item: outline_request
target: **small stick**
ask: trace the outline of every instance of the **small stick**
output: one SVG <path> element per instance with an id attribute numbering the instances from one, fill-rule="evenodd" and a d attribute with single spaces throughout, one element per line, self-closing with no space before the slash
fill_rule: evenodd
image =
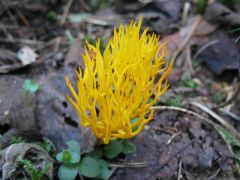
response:
<path id="1" fill-rule="evenodd" d="M 18 15 L 24 24 L 27 26 L 30 24 L 27 19 L 22 13 L 21 11 L 17 9 L 16 11 Z"/>
<path id="2" fill-rule="evenodd" d="M 149 108 L 151 109 L 149 110 L 172 110 L 181 112 L 189 114 L 195 116 L 204 121 L 214 126 L 214 123 L 208 119 L 193 111 L 183 108 L 172 106 L 154 106 Z"/>
<path id="3" fill-rule="evenodd" d="M 196 16 L 194 22 L 188 32 L 186 37 L 183 41 L 179 46 L 179 47 L 173 55 L 173 57 L 175 60 L 180 53 L 186 46 L 189 42 L 193 36 L 198 27 L 202 20 L 202 17 L 200 16 Z"/>
<path id="4" fill-rule="evenodd" d="M 133 168 L 146 167 L 148 165 L 147 162 L 138 162 L 136 163 L 110 163 L 109 166 L 112 167 L 129 168 Z"/>
<path id="5" fill-rule="evenodd" d="M 176 132 L 178 133 L 174 133 L 169 139 L 166 144 L 167 144 L 167 145 L 171 143 L 173 139 L 174 139 L 182 133 L 180 132 Z"/>
<path id="6" fill-rule="evenodd" d="M 213 108 L 221 108 L 226 106 L 236 99 L 240 92 L 240 85 L 238 82 L 237 87 L 237 88 L 235 92 L 232 97 L 228 100 L 221 104 L 216 107 Z"/>
<path id="7" fill-rule="evenodd" d="M 34 45 L 37 44 L 35 45 L 41 44 L 44 42 L 34 40 L 26 39 L 16 39 L 10 40 L 8 39 L 0 38 L 0 42 L 13 43 L 13 44 L 16 43 L 21 43 L 30 45 Z"/>
<path id="8" fill-rule="evenodd" d="M 73 2 L 73 0 L 69 0 L 65 7 L 64 6 L 64 10 L 62 18 L 60 23 L 61 27 L 66 21 L 70 8 Z"/>
<path id="9" fill-rule="evenodd" d="M 181 174 L 182 170 L 182 163 L 181 158 L 180 156 L 179 163 L 179 167 L 178 171 L 177 180 L 181 180 L 182 178 L 182 172 Z"/>

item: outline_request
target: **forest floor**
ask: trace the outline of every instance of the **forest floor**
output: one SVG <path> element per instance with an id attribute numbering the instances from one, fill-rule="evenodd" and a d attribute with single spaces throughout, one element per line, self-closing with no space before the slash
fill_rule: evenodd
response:
<path id="1" fill-rule="evenodd" d="M 240 173 L 240 66 L 240 8 L 239 1 L 225 4 L 215 1 L 208 4 L 203 14 L 198 14 L 200 6 L 192 1 L 141 1 L 135 0 L 103 1 L 93 0 L 89 1 L 79 0 L 60 1 L 56 0 L 36 1 L 24 0 L 0 1 L 0 152 L 0 171 L 3 176 L 13 179 L 18 179 L 24 169 L 20 169 L 15 157 L 20 156 L 29 156 L 30 149 L 39 161 L 51 162 L 54 166 L 48 177 L 57 177 L 57 164 L 54 159 L 56 153 L 61 151 L 67 141 L 73 139 L 80 142 L 83 152 L 90 152 L 96 141 L 89 129 L 80 127 L 78 117 L 72 106 L 66 99 L 67 89 L 64 77 L 67 75 L 74 79 L 76 66 L 84 67 L 81 55 L 84 51 L 85 41 L 95 43 L 97 38 L 101 38 L 101 48 L 105 48 L 108 38 L 112 36 L 114 27 L 118 27 L 120 23 L 127 24 L 132 20 L 138 20 L 141 16 L 143 20 L 142 27 L 148 27 L 149 31 L 160 35 L 160 43 L 168 41 L 169 53 L 176 58 L 173 70 L 169 78 L 171 86 L 167 92 L 162 96 L 154 107 L 155 111 L 154 119 L 145 127 L 144 131 L 131 140 L 137 147 L 136 153 L 111 161 L 118 165 L 110 179 L 119 180 L 146 179 L 150 180 L 163 179 L 240 179 Z M 48 156 L 35 147 L 37 142 L 46 147 L 50 143 L 53 147 Z M 10 152 L 9 147 L 23 140 L 28 146 L 17 146 L 15 150 Z M 9 168 L 5 168 L 7 156 L 11 157 Z"/>

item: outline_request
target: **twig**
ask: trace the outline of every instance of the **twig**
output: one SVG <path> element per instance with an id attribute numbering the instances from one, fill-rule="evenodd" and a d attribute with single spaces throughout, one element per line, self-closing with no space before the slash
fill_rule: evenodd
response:
<path id="1" fill-rule="evenodd" d="M 3 3 L 4 7 L 6 10 L 6 12 L 14 25 L 18 25 L 17 21 L 15 17 L 12 13 L 8 6 L 8 5 Z"/>
<path id="2" fill-rule="evenodd" d="M 191 6 L 190 2 L 185 2 L 183 7 L 182 20 L 183 24 L 185 24 L 187 20 L 187 18 L 189 14 L 191 7 Z"/>
<path id="3" fill-rule="evenodd" d="M 134 168 L 145 167 L 149 164 L 146 162 L 139 162 L 135 163 L 111 163 L 110 162 L 109 167 L 113 167 L 128 168 Z"/>
<path id="4" fill-rule="evenodd" d="M 2 30 L 6 36 L 8 40 L 12 41 L 13 40 L 14 40 L 13 36 L 9 33 L 10 32 L 6 30 L 8 29 L 4 28 L 6 27 L 1 24 L 0 25 L 0 29 L 2 29 Z"/>
<path id="5" fill-rule="evenodd" d="M 207 179 L 211 180 L 212 179 L 216 179 L 217 176 L 221 170 L 219 167 L 216 172 L 214 174 L 207 178 Z"/>
<path id="6" fill-rule="evenodd" d="M 0 23 L 0 27 L 4 27 L 6 29 L 17 29 L 19 27 L 15 25 L 12 25 Z"/>
<path id="7" fill-rule="evenodd" d="M 15 39 L 11 40 L 2 38 L 0 38 L 0 42 L 13 43 L 21 43 L 31 45 L 36 45 L 37 44 L 38 45 L 43 43 L 43 42 L 35 40 L 23 39 Z"/>
<path id="8" fill-rule="evenodd" d="M 193 72 L 192 62 L 191 55 L 191 49 L 189 44 L 187 44 L 185 50 L 184 48 L 185 60 L 186 60 L 185 64 L 187 65 L 187 68 L 190 72 L 191 75 Z"/>
<path id="9" fill-rule="evenodd" d="M 170 144 L 172 141 L 174 139 L 182 133 L 180 132 L 176 132 L 178 133 L 174 133 L 169 139 L 166 144 Z"/>
<path id="10" fill-rule="evenodd" d="M 29 25 L 29 23 L 27 19 L 22 13 L 20 10 L 16 9 L 16 11 L 18 15 L 24 24 L 27 26 Z"/>
<path id="11" fill-rule="evenodd" d="M 73 0 L 69 0 L 65 7 L 64 6 L 64 10 L 62 18 L 60 23 L 61 27 L 66 21 L 70 8 L 73 2 Z"/>
<path id="12" fill-rule="evenodd" d="M 199 16 L 196 16 L 194 21 L 192 22 L 194 22 L 188 32 L 186 37 L 183 42 L 179 45 L 179 47 L 175 52 L 173 55 L 174 60 L 176 58 L 177 58 L 180 53 L 185 47 L 189 42 L 194 35 L 194 34 L 197 29 L 199 25 L 202 20 L 202 17 L 198 15 Z"/>
<path id="13" fill-rule="evenodd" d="M 229 116 L 233 119 L 240 122 L 240 117 L 235 114 L 232 112 L 226 110 L 222 108 L 221 107 L 220 111 Z"/>
<path id="14" fill-rule="evenodd" d="M 79 0 L 79 3 L 82 8 L 83 6 L 83 9 L 87 11 L 91 11 L 91 7 L 83 0 Z"/>
<path id="15" fill-rule="evenodd" d="M 182 170 L 182 163 L 181 158 L 180 156 L 179 163 L 179 167 L 177 176 L 177 180 L 181 180 L 182 178 L 182 172 L 181 174 Z"/>
<path id="16" fill-rule="evenodd" d="M 213 108 L 215 109 L 224 107 L 229 104 L 236 99 L 240 92 L 240 85 L 238 81 L 237 86 L 237 88 L 235 92 L 231 98 L 223 103 Z"/>
<path id="17" fill-rule="evenodd" d="M 93 17 L 87 17 L 83 20 L 86 22 L 93 24 L 104 26 L 112 25 L 115 24 L 111 22 L 114 22 L 106 19 L 105 19 L 92 16 Z"/>
<path id="18" fill-rule="evenodd" d="M 219 43 L 219 40 L 217 39 L 215 40 L 213 40 L 208 42 L 199 49 L 193 57 L 193 61 L 196 60 L 196 59 L 199 55 L 201 53 L 209 47 L 218 43 Z"/>
<path id="19" fill-rule="evenodd" d="M 190 115 L 191 115 L 195 116 L 204 121 L 214 126 L 215 125 L 212 121 L 208 119 L 193 111 L 183 108 L 172 106 L 154 106 L 149 109 L 154 110 L 172 110 L 181 112 L 186 113 Z"/>

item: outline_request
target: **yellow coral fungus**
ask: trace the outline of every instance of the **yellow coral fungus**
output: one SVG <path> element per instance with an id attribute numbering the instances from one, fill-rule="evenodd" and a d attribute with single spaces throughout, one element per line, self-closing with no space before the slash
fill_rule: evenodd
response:
<path id="1" fill-rule="evenodd" d="M 77 91 L 75 91 L 68 77 L 66 77 L 66 82 L 72 94 L 73 99 L 67 95 L 68 100 L 75 108 L 79 115 L 81 125 L 91 127 L 97 138 L 103 143 L 108 144 L 109 140 L 119 138 L 125 139 L 138 135 L 143 129 L 145 124 L 149 122 L 153 117 L 153 110 L 148 110 L 168 88 L 169 84 L 166 78 L 172 70 L 172 62 L 168 62 L 164 59 L 166 54 L 166 44 L 159 46 L 159 38 L 155 34 L 149 35 L 147 28 L 140 34 L 141 20 L 137 23 L 131 22 L 125 29 L 123 25 L 114 30 L 114 35 L 109 41 L 102 55 L 100 51 L 100 41 L 97 41 L 96 46 L 91 45 L 87 43 L 85 53 L 82 57 L 85 64 L 85 70 L 82 72 L 81 68 L 77 72 L 78 81 L 77 82 Z M 151 102 L 148 101 L 152 98 Z"/>

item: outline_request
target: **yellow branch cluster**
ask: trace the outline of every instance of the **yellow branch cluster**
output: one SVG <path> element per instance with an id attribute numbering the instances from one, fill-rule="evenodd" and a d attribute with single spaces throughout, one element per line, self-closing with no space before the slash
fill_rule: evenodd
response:
<path id="1" fill-rule="evenodd" d="M 68 77 L 66 77 L 66 82 L 73 96 L 66 96 L 70 102 L 75 108 L 79 115 L 81 125 L 91 127 L 97 138 L 103 143 L 108 144 L 111 139 L 121 138 L 125 139 L 138 135 L 143 129 L 145 124 L 149 122 L 153 117 L 153 110 L 148 110 L 168 88 L 169 84 L 166 78 L 172 70 L 172 62 L 167 62 L 164 58 L 166 54 L 166 44 L 159 46 L 159 38 L 155 34 L 149 35 L 147 28 L 140 34 L 141 20 L 137 23 L 132 22 L 129 26 L 124 27 L 122 24 L 118 29 L 114 30 L 113 38 L 109 41 L 102 55 L 100 51 L 100 41 L 97 41 L 96 46 L 88 44 L 85 49 L 86 53 L 82 57 L 85 64 L 85 69 L 83 72 L 80 68 L 77 72 L 78 81 L 77 82 L 77 91 L 75 91 Z M 152 98 L 151 102 L 148 101 Z"/>

